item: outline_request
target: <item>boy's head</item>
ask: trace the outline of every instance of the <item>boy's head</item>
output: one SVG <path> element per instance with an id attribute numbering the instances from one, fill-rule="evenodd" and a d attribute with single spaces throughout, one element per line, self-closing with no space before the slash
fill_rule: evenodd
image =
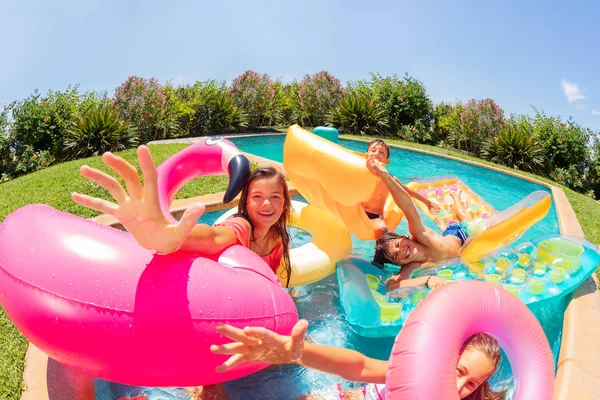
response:
<path id="1" fill-rule="evenodd" d="M 367 157 L 372 157 L 383 164 L 387 164 L 391 161 L 389 159 L 390 155 L 390 151 L 389 147 L 383 140 L 379 139 L 375 139 L 368 144 L 367 154 L 366 152 Z"/>

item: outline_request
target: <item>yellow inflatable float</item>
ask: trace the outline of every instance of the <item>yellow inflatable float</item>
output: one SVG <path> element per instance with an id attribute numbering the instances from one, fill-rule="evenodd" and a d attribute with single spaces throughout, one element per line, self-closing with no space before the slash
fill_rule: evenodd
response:
<path id="1" fill-rule="evenodd" d="M 365 156 L 348 150 L 340 146 L 303 129 L 296 124 L 289 128 L 284 145 L 283 163 L 286 173 L 302 195 L 310 204 L 328 212 L 335 217 L 351 232 L 361 240 L 375 240 L 373 225 L 360 204 L 370 199 L 377 185 L 381 180 L 367 170 Z M 384 209 L 383 218 L 390 230 L 394 230 L 403 218 L 404 214 L 389 195 Z"/>
<path id="2" fill-rule="evenodd" d="M 508 244 L 515 240 L 528 230 L 532 226 L 539 221 L 544 218 L 550 209 L 552 201 L 552 196 L 547 192 L 539 190 L 532 193 L 517 203 L 501 212 L 497 213 L 490 218 L 474 220 L 471 227 L 472 233 L 468 240 L 464 244 L 461 251 L 461 258 L 468 262 L 474 262 L 480 259 L 485 255 L 501 246 Z"/>
<path id="3" fill-rule="evenodd" d="M 337 262 L 350 254 L 352 247 L 350 232 L 331 215 L 316 207 L 302 202 L 292 200 L 293 209 L 291 226 L 302 229 L 312 235 L 312 241 L 290 250 L 290 259 L 292 271 L 288 287 L 302 286 L 316 282 L 335 272 Z M 216 224 L 224 221 L 232 215 L 239 211 L 236 206 L 217 219 Z M 287 284 L 287 278 L 284 268 L 280 267 L 277 274 L 283 286 Z"/>
<path id="4" fill-rule="evenodd" d="M 380 180 L 367 170 L 365 156 L 324 139 L 305 130 L 294 124 L 289 128 L 284 147 L 284 165 L 287 175 L 308 202 L 332 215 L 360 240 L 371 240 L 375 237 L 372 223 L 368 218 L 361 204 L 371 198 Z M 461 257 L 466 260 L 477 260 L 487 253 L 516 239 L 537 222 L 545 217 L 551 206 L 551 194 L 538 190 L 502 212 L 497 211 L 461 181 L 456 178 L 439 178 L 435 180 L 426 180 L 410 182 L 407 186 L 431 198 L 442 199 L 443 215 L 432 215 L 422 203 L 416 202 L 419 207 L 430 217 L 435 220 L 442 232 L 452 220 L 458 221 L 453 207 L 450 207 L 451 191 L 463 192 L 459 200 L 465 203 L 470 219 L 471 235 L 462 248 Z M 384 219 L 389 229 L 394 230 L 405 215 L 395 203 L 390 195 L 386 201 Z"/>

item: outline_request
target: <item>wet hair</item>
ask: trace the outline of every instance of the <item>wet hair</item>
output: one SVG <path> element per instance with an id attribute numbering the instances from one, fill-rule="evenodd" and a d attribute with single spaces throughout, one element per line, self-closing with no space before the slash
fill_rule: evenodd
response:
<path id="1" fill-rule="evenodd" d="M 375 139 L 369 143 L 368 146 L 368 150 L 372 148 L 371 147 L 375 145 L 380 144 L 383 146 L 387 153 L 387 157 L 389 160 L 390 154 L 390 149 L 388 145 L 381 139 Z"/>
<path id="2" fill-rule="evenodd" d="M 291 213 L 292 207 L 287 185 L 284 175 L 271 166 L 266 167 L 260 167 L 256 169 L 250 174 L 241 194 L 238 206 L 238 213 L 243 215 L 253 228 L 254 227 L 247 213 L 247 203 L 251 184 L 255 181 L 261 179 L 266 179 L 277 178 L 282 188 L 284 199 L 282 213 L 279 219 L 272 227 L 275 231 L 276 238 L 281 241 L 283 248 L 283 263 L 286 275 L 284 276 L 287 280 L 286 285 L 288 288 L 291 276 L 291 264 L 289 255 L 291 239 L 287 229 L 291 221 Z"/>
<path id="3" fill-rule="evenodd" d="M 382 266 L 387 263 L 395 264 L 395 258 L 393 254 L 389 251 L 389 245 L 391 241 L 400 239 L 405 238 L 411 240 L 409 236 L 401 234 L 394 232 L 387 232 L 380 238 L 376 242 L 375 246 L 375 250 L 373 258 L 373 262 Z"/>
<path id="4" fill-rule="evenodd" d="M 501 360 L 500 346 L 497 340 L 487 333 L 478 333 L 469 337 L 463 344 L 460 350 L 461 355 L 464 350 L 468 349 L 480 351 L 487 356 L 492 366 L 492 374 L 496 372 Z M 498 392 L 492 390 L 489 383 L 489 379 L 486 379 L 481 385 L 465 398 L 465 400 L 504 400 L 505 398 L 506 390 Z"/>

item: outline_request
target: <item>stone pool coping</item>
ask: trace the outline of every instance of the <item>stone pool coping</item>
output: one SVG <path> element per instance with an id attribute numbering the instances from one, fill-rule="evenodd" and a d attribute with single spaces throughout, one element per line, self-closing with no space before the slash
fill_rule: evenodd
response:
<path id="1" fill-rule="evenodd" d="M 600 336 L 600 294 L 595 281 L 595 273 L 583 283 L 572 293 L 572 299 L 566 309 L 556 379 L 554 399 L 593 399 L 600 391 L 600 346 L 597 341 Z M 95 400 L 93 384 L 93 378 L 76 372 L 50 359 L 34 345 L 29 343 L 25 360 L 26 364 L 23 377 L 25 388 L 20 400 Z M 583 231 L 563 190 L 547 183 L 484 164 L 434 152 L 393 144 L 389 145 L 393 147 L 450 159 L 503 173 L 541 185 L 550 189 L 554 200 L 561 234 L 583 237 Z M 203 202 L 206 206 L 208 212 L 234 207 L 240 196 L 227 205 L 222 204 L 223 192 L 212 194 L 174 201 L 171 208 L 171 214 L 178 218 L 192 203 Z M 249 159 L 261 165 L 271 165 L 285 173 L 283 165 L 277 162 L 246 153 Z M 119 222 L 110 215 L 102 215 L 92 219 L 100 223 L 119 228 Z M 294 185 L 288 181 L 290 195 L 299 194 Z M 177 140 L 176 143 L 193 143 L 203 138 Z M 353 138 L 343 138 L 347 140 L 366 142 L 370 141 Z M 280 136 L 275 133 L 267 136 Z M 240 135 L 231 137 L 248 137 Z"/>

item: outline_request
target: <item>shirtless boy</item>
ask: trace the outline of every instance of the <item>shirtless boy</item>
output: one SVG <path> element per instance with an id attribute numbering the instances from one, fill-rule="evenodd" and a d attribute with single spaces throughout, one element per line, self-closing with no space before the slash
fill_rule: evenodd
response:
<path id="1" fill-rule="evenodd" d="M 387 184 L 382 180 L 377 186 L 372 197 L 361 204 L 367 215 L 373 224 L 375 232 L 375 238 L 378 239 L 388 232 L 388 228 L 383 219 L 383 215 L 385 203 L 390 191 Z M 390 150 L 387 144 L 382 139 L 375 139 L 369 143 L 366 155 L 368 164 L 374 160 L 384 165 L 388 165 L 390 161 Z M 436 213 L 440 210 L 438 205 L 432 202 L 420 194 L 406 187 L 399 180 L 397 181 L 410 196 L 424 203 L 429 208 L 432 213 Z"/>
<path id="2" fill-rule="evenodd" d="M 424 225 L 411 196 L 397 178 L 393 177 L 377 159 L 372 158 L 366 163 L 369 170 L 381 179 L 388 189 L 397 205 L 402 209 L 405 214 L 412 237 L 391 232 L 386 234 L 376 241 L 374 261 L 380 264 L 389 263 L 402 266 L 400 274 L 389 279 L 386 283 L 388 290 L 403 286 L 400 281 L 407 280 L 414 269 L 429 266 L 435 263 L 459 257 L 461 248 L 469 236 L 470 232 L 465 220 L 466 216 L 458 198 L 458 194 L 453 193 L 457 214 L 461 220 L 458 224 L 451 224 L 441 235 Z"/>

